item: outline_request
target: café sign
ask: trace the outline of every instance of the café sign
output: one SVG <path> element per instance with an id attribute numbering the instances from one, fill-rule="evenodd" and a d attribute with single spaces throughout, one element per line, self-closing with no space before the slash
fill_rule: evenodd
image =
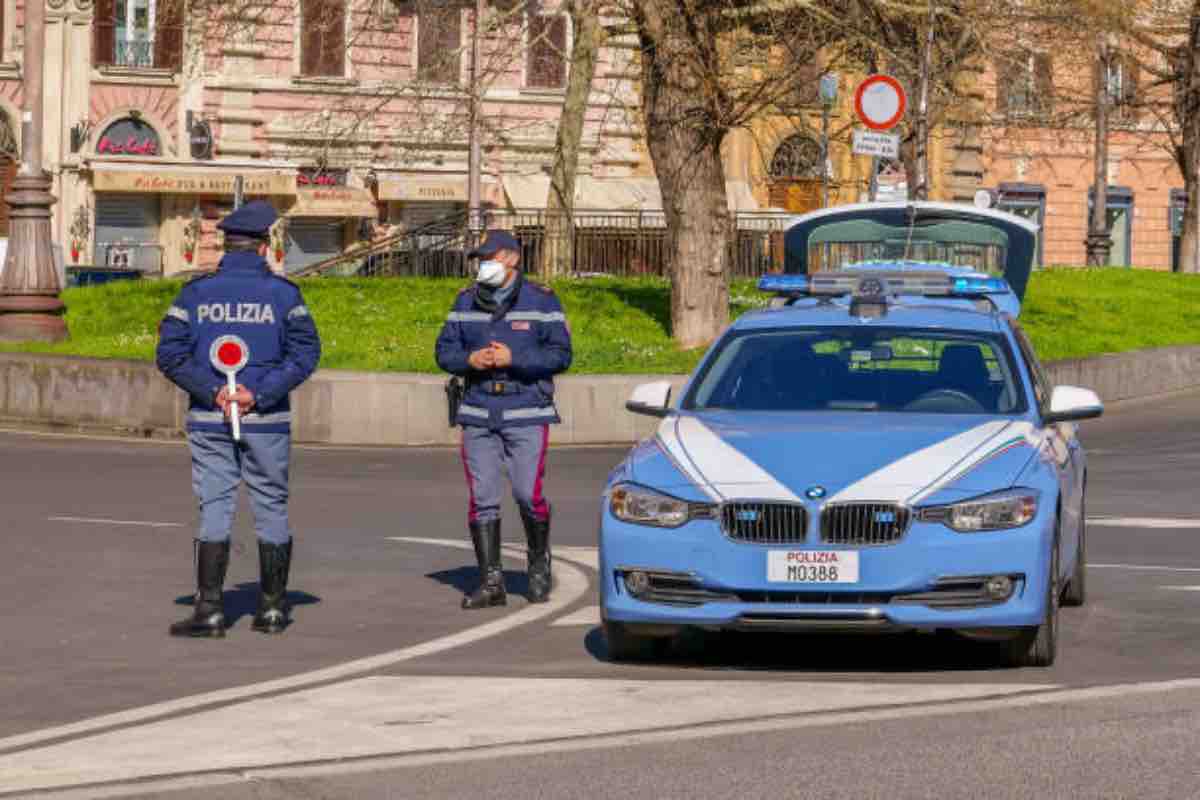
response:
<path id="1" fill-rule="evenodd" d="M 161 144 L 157 133 L 151 126 L 138 119 L 128 117 L 116 121 L 107 127 L 99 138 L 96 149 L 99 155 L 126 155 L 157 156 L 161 154 Z"/>

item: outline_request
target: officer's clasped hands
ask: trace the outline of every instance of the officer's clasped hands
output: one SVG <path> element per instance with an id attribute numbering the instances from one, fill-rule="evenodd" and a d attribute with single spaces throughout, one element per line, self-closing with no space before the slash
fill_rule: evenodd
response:
<path id="1" fill-rule="evenodd" d="M 500 342 L 492 340 L 488 347 L 475 351 L 468 356 L 468 363 L 473 369 L 480 371 L 511 366 L 512 362 L 512 352 L 508 346 Z"/>
<path id="2" fill-rule="evenodd" d="M 237 389 L 231 400 L 236 403 L 240 413 L 248 413 L 255 404 L 254 395 L 242 384 L 237 384 Z M 230 418 L 232 411 L 230 404 L 231 399 L 228 392 L 228 387 L 222 387 L 216 396 L 215 403 L 222 411 L 226 419 Z"/>

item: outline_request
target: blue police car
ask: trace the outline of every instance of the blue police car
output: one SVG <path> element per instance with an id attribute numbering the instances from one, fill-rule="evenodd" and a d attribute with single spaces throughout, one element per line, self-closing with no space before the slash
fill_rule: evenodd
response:
<path id="1" fill-rule="evenodd" d="M 1102 414 L 1101 400 L 1089 389 L 1049 385 L 1018 318 L 1036 244 L 1037 226 L 1003 212 L 940 203 L 899 203 L 840 207 L 800 217 L 788 231 L 786 272 L 762 278 L 760 288 L 775 295 L 768 308 L 742 316 L 713 345 L 674 403 L 667 381 L 637 387 L 627 408 L 662 419 L 655 436 L 637 445 L 611 474 L 603 495 L 600 526 L 601 612 L 609 653 L 616 660 L 651 656 L 657 642 L 685 628 L 777 632 L 951 630 L 995 640 L 1001 661 L 1014 666 L 1048 666 L 1055 660 L 1060 606 L 1085 602 L 1085 496 L 1088 466 L 1074 423 Z"/>

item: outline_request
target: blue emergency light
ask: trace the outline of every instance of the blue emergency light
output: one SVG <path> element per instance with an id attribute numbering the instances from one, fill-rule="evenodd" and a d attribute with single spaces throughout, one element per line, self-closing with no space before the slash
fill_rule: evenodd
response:
<path id="1" fill-rule="evenodd" d="M 848 296 L 860 298 L 908 295 L 930 297 L 976 298 L 986 295 L 1010 295 L 1012 291 L 1005 279 L 979 274 L 955 274 L 960 268 L 953 271 L 934 268 L 920 272 L 913 270 L 865 269 L 859 268 L 822 272 L 812 276 L 800 274 L 766 274 L 758 280 L 758 290 L 789 297 L 827 297 Z"/>

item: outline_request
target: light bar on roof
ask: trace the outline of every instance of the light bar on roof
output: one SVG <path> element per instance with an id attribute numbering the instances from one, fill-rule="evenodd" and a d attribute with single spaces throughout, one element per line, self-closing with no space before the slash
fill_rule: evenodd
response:
<path id="1" fill-rule="evenodd" d="M 822 272 L 809 276 L 797 274 L 769 274 L 761 277 L 757 286 L 761 291 L 790 296 L 832 297 L 845 296 L 863 298 L 895 296 L 960 297 L 966 298 L 994 294 L 1011 294 L 1011 289 L 1004 279 L 982 275 L 956 275 L 934 270 L 924 272 L 912 271 L 878 270 L 857 269 Z"/>

